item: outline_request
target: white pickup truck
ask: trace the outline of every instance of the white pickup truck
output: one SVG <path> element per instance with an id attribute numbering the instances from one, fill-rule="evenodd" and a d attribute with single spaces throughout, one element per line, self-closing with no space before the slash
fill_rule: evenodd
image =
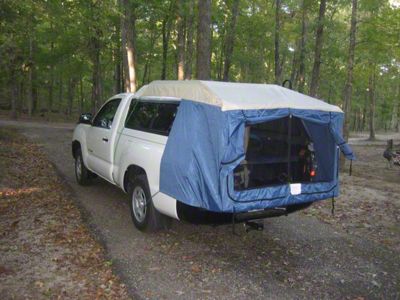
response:
<path id="1" fill-rule="evenodd" d="M 105 103 L 93 119 L 91 114 L 83 114 L 73 134 L 72 150 L 75 161 L 75 172 L 78 183 L 86 186 L 96 174 L 111 183 L 118 186 L 130 195 L 130 202 L 132 218 L 136 227 L 141 230 L 154 230 L 166 226 L 168 222 L 167 216 L 177 219 L 176 200 L 160 192 L 159 187 L 160 162 L 169 132 L 172 126 L 179 102 L 171 100 L 151 99 L 135 101 L 133 94 L 125 93 L 114 96 Z"/>
<path id="2" fill-rule="evenodd" d="M 97 175 L 122 189 L 129 194 L 132 219 L 137 229 L 149 231 L 167 226 L 171 218 L 198 223 L 232 223 L 285 215 L 307 207 L 316 201 L 333 198 L 339 196 L 339 174 L 338 170 L 339 150 L 349 159 L 354 159 L 354 154 L 341 136 L 343 113 L 338 107 L 276 85 L 193 81 L 154 81 L 134 94 L 119 94 L 108 100 L 94 117 L 90 114 L 83 114 L 73 134 L 72 146 L 76 177 L 79 184 L 86 185 Z"/>

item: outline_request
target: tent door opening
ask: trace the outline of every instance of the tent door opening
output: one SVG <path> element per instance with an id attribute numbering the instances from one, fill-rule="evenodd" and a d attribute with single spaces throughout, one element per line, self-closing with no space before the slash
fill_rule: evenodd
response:
<path id="1" fill-rule="evenodd" d="M 291 116 L 267 122 L 246 125 L 244 138 L 245 158 L 234 170 L 234 190 L 245 190 L 285 184 L 290 183 L 306 183 L 315 181 L 317 169 L 317 162 L 314 149 L 314 144 L 309 135 L 303 121 L 299 118 Z"/>

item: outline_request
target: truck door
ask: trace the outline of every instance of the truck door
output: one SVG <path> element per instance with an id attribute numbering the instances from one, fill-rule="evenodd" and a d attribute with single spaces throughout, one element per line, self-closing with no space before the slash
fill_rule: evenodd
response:
<path id="1" fill-rule="evenodd" d="M 113 121 L 121 101 L 121 99 L 112 99 L 105 104 L 99 111 L 94 119 L 91 127 L 88 131 L 87 139 L 88 157 L 88 168 L 109 181 L 112 181 L 112 174 L 111 170 L 112 158 L 112 150 L 113 140 L 116 135 L 112 133 L 117 129 L 113 127 Z"/>

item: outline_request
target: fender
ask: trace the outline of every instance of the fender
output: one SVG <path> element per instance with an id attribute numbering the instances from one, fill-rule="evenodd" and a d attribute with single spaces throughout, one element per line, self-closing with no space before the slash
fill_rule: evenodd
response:
<path id="1" fill-rule="evenodd" d="M 86 167 L 88 166 L 87 159 L 88 161 L 88 152 L 86 138 L 86 132 L 89 127 L 90 129 L 90 125 L 86 124 L 78 124 L 74 130 L 73 135 L 73 137 L 72 141 L 77 141 L 80 143 L 81 147 L 83 161 Z"/>

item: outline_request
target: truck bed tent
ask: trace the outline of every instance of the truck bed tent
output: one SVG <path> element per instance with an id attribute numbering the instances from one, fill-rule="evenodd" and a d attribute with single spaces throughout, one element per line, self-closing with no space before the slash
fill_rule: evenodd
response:
<path id="1" fill-rule="evenodd" d="M 306 203 L 338 196 L 339 192 L 338 170 L 339 150 L 349 159 L 354 160 L 354 154 L 342 137 L 343 111 L 338 107 L 277 85 L 233 83 L 206 81 L 155 81 L 136 92 L 136 98 L 141 99 L 150 98 L 180 100 L 180 105 L 163 154 L 160 173 L 160 191 L 188 205 L 216 212 L 242 212 L 267 208 L 284 207 L 294 204 Z"/>

